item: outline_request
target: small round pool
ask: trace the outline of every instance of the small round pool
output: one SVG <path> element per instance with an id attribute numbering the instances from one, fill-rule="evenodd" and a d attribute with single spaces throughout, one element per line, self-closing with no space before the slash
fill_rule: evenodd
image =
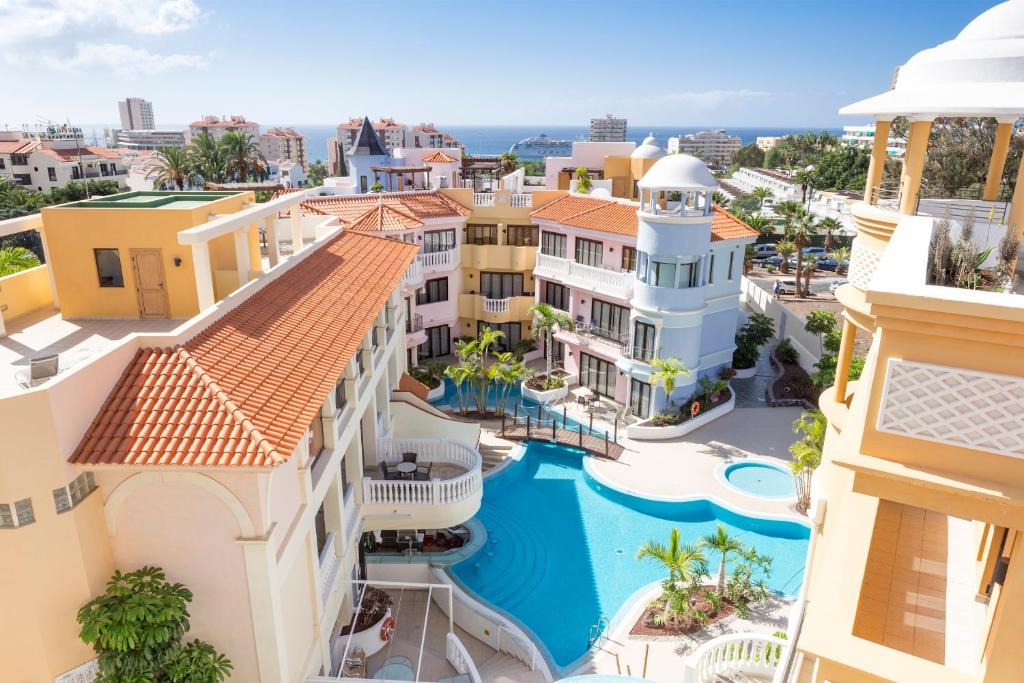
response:
<path id="1" fill-rule="evenodd" d="M 756 462 L 743 462 L 730 465 L 724 470 L 724 477 L 729 484 L 746 494 L 758 497 L 778 499 L 790 498 L 795 496 L 795 488 L 792 475 L 787 471 L 772 464 Z"/>

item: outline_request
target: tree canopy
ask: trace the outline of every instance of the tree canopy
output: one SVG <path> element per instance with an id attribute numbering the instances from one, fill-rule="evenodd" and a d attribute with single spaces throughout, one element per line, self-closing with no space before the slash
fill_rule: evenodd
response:
<path id="1" fill-rule="evenodd" d="M 731 161 L 733 165 L 744 167 L 761 167 L 765 159 L 765 152 L 755 144 L 751 143 L 742 147 L 733 154 Z"/>

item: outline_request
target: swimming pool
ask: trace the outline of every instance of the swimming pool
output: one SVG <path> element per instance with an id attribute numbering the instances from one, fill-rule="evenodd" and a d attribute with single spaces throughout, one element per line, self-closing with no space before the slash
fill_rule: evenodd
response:
<path id="1" fill-rule="evenodd" d="M 779 467 L 768 463 L 752 462 L 742 462 L 727 466 L 723 473 L 724 478 L 730 485 L 744 493 L 751 496 L 775 499 L 784 499 L 796 497 L 793 475 Z"/>
<path id="2" fill-rule="evenodd" d="M 521 418 L 529 415 L 536 419 L 538 403 L 522 397 L 521 388 L 518 384 L 510 389 L 506 404 L 507 410 L 511 413 L 518 402 L 519 406 L 518 414 Z M 542 419 L 550 429 L 550 420 L 554 419 L 558 428 L 566 428 L 576 432 L 582 424 L 570 415 L 564 415 L 561 409 L 554 409 L 545 405 L 541 407 Z M 454 384 L 450 379 L 445 378 L 443 396 L 430 402 L 435 406 L 448 407 L 456 411 L 459 407 L 458 393 Z M 604 431 L 596 426 L 591 430 L 588 424 L 583 424 L 584 434 L 590 433 L 599 437 L 604 437 Z M 497 390 L 495 386 L 488 391 L 488 406 L 493 409 L 496 404 L 495 396 Z"/>
<path id="3" fill-rule="evenodd" d="M 706 500 L 664 503 L 613 491 L 593 480 L 584 470 L 582 451 L 544 442 L 529 442 L 521 458 L 485 480 L 482 506 L 477 516 L 488 531 L 488 543 L 472 556 L 448 570 L 465 589 L 519 623 L 542 645 L 555 669 L 565 674 L 587 651 L 590 628 L 602 615 L 612 620 L 631 595 L 648 584 L 664 578 L 657 563 L 636 561 L 637 548 L 648 539 L 666 541 L 673 526 L 680 529 L 683 542 L 695 542 L 722 522 L 736 536 L 774 559 L 769 587 L 782 594 L 794 597 L 801 584 L 809 532 L 808 527 L 798 522 L 752 518 L 733 512 Z"/>

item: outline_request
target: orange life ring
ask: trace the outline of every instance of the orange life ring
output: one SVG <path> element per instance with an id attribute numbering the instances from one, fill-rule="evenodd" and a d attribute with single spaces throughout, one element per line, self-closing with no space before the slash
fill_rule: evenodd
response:
<path id="1" fill-rule="evenodd" d="M 397 625 L 395 619 L 389 616 L 382 623 L 380 630 L 380 637 L 382 641 L 389 641 L 392 637 L 395 631 Z"/>

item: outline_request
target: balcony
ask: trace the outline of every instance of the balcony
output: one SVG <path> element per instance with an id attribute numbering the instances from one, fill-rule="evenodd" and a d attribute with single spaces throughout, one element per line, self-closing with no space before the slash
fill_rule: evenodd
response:
<path id="1" fill-rule="evenodd" d="M 459 317 L 495 323 L 528 320 L 531 316 L 528 309 L 535 304 L 534 296 L 527 294 L 497 299 L 493 299 L 475 294 L 460 294 L 459 299 Z"/>
<path id="2" fill-rule="evenodd" d="M 788 646 L 787 642 L 777 637 L 755 633 L 741 633 L 720 636 L 705 643 L 688 658 L 685 665 L 683 679 L 684 683 L 713 683 L 724 680 L 772 680 Z"/>
<path id="3" fill-rule="evenodd" d="M 321 598 L 325 604 L 330 595 L 331 588 L 337 576 L 340 565 L 340 558 L 336 551 L 336 533 L 330 532 L 327 536 L 324 546 L 319 555 L 320 584 Z"/>
<path id="4" fill-rule="evenodd" d="M 424 283 L 423 265 L 418 257 L 411 263 L 403 277 L 403 287 L 410 289 L 415 289 Z"/>
<path id="5" fill-rule="evenodd" d="M 557 281 L 570 286 L 613 297 L 623 301 L 629 300 L 633 294 L 634 272 L 620 271 L 585 265 L 571 260 L 537 252 L 535 275 L 550 280 Z"/>
<path id="6" fill-rule="evenodd" d="M 516 193 L 511 195 L 511 206 L 514 208 L 532 208 L 532 194 L 528 193 Z"/>
<path id="7" fill-rule="evenodd" d="M 474 193 L 473 198 L 473 207 L 493 207 L 495 204 L 495 193 Z"/>
<path id="8" fill-rule="evenodd" d="M 459 258 L 460 254 L 458 246 L 444 251 L 424 253 L 417 254 L 417 261 L 421 267 L 423 275 L 453 270 L 454 268 L 458 267 L 460 260 Z"/>
<path id="9" fill-rule="evenodd" d="M 428 479 L 385 479 L 380 466 L 366 472 L 362 481 L 364 514 L 369 529 L 375 521 L 378 528 L 387 528 L 388 523 L 405 528 L 435 528 L 461 524 L 474 515 L 479 508 L 482 492 L 482 458 L 476 449 L 457 441 L 446 439 L 383 439 L 378 442 L 378 460 L 388 466 L 390 472 L 394 472 L 406 453 L 415 453 L 417 467 L 429 466 Z"/>
<path id="10" fill-rule="evenodd" d="M 464 244 L 461 248 L 461 263 L 464 267 L 485 270 L 533 272 L 536 261 L 537 246 L 489 245 Z"/>

